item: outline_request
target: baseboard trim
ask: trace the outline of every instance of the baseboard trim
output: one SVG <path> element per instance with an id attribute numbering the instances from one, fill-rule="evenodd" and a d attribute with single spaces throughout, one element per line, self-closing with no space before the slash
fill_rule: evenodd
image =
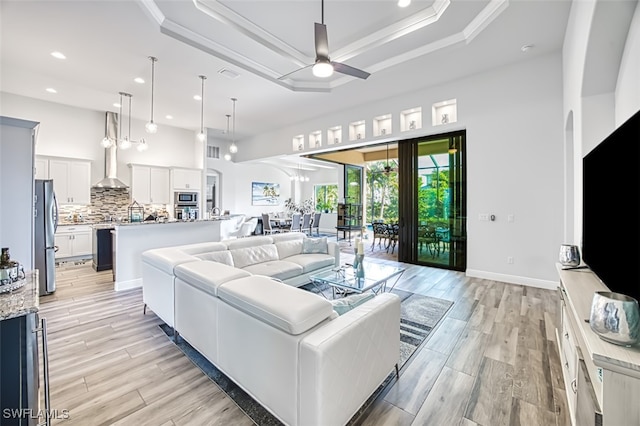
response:
<path id="1" fill-rule="evenodd" d="M 142 287 L 142 277 L 137 279 L 122 281 L 118 281 L 114 282 L 114 287 L 115 291 L 120 291 L 125 290 Z"/>
<path id="2" fill-rule="evenodd" d="M 517 276 L 490 272 L 477 270 L 467 269 L 466 272 L 466 276 L 491 280 L 526 286 L 534 287 L 553 290 L 557 288 L 559 283 L 555 281 L 551 281 L 536 279 L 528 277 Z"/>

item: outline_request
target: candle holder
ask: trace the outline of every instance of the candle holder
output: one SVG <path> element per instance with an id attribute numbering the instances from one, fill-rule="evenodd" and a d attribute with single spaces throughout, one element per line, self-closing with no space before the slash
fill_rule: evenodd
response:
<path id="1" fill-rule="evenodd" d="M 357 265 L 356 272 L 356 276 L 359 280 L 365 278 L 363 262 L 364 258 L 364 254 L 357 254 L 355 258 L 356 258 Z"/>

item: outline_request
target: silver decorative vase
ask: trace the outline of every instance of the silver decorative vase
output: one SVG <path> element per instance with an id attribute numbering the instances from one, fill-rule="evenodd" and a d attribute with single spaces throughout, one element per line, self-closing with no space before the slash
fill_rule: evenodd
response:
<path id="1" fill-rule="evenodd" d="M 570 267 L 574 267 L 580 265 L 580 255 L 578 246 L 566 244 L 562 244 L 560 248 L 559 257 L 559 262 L 564 266 Z"/>
<path id="2" fill-rule="evenodd" d="M 640 339 L 640 309 L 637 300 L 623 294 L 612 292 L 601 291 L 594 293 L 589 321 L 591 329 L 602 339 L 608 342 L 619 345 L 628 346 L 635 345 Z"/>

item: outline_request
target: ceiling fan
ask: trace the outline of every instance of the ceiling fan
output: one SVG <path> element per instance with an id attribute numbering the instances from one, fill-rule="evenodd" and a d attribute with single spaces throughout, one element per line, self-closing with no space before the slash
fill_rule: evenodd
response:
<path id="1" fill-rule="evenodd" d="M 386 149 L 387 153 L 386 164 L 384 167 L 383 172 L 386 174 L 397 171 L 397 169 L 396 168 L 392 168 L 389 164 L 389 144 L 387 143 Z"/>
<path id="2" fill-rule="evenodd" d="M 315 23 L 315 55 L 316 53 L 315 63 L 298 69 L 282 76 L 277 79 L 283 79 L 292 74 L 306 68 L 311 67 L 313 74 L 317 77 L 325 78 L 331 76 L 334 71 L 343 74 L 363 79 L 367 79 L 370 75 L 370 73 L 339 62 L 331 61 L 329 55 L 327 28 L 324 22 L 324 0 L 321 0 L 321 23 Z"/>

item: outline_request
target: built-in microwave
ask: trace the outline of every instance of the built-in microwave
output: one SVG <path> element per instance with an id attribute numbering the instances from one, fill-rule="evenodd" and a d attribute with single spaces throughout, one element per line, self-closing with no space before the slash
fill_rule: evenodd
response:
<path id="1" fill-rule="evenodd" d="M 174 192 L 174 204 L 177 206 L 198 206 L 198 192 Z"/>

